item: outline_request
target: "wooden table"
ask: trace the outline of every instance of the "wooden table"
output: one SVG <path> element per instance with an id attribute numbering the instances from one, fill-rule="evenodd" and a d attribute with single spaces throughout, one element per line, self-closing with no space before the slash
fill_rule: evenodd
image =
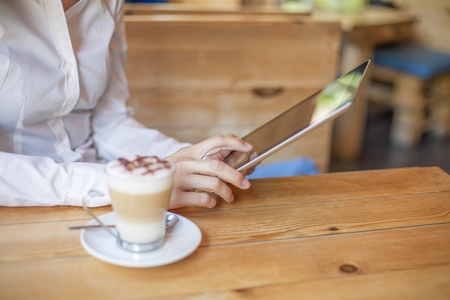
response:
<path id="1" fill-rule="evenodd" d="M 86 223 L 89 218 L 80 207 L 0 208 L 0 299 L 243 299 L 450 299 L 450 176 L 437 167 L 430 167 L 344 173 L 333 173 L 311 176 L 253 180 L 251 190 L 235 192 L 235 203 L 221 204 L 215 209 L 188 208 L 177 212 L 197 223 L 203 234 L 201 246 L 188 258 L 173 264 L 156 268 L 136 269 L 113 266 L 91 257 L 81 246 L 78 232 L 68 231 L 67 226 Z M 111 211 L 110 207 L 94 209 L 98 215 Z"/>
<path id="2" fill-rule="evenodd" d="M 411 12 L 380 7 L 368 6 L 364 11 L 357 13 L 344 13 L 316 11 L 310 17 L 317 21 L 339 21 L 344 35 L 340 67 L 341 73 L 347 72 L 368 59 L 373 59 L 374 50 L 376 46 L 385 44 L 411 40 L 414 38 L 415 15 Z M 352 108 L 344 115 L 335 121 L 334 131 L 333 154 L 338 158 L 349 161 L 353 160 L 359 156 L 361 150 L 365 126 L 367 110 L 367 87 L 370 81 L 370 75 L 371 71 L 369 67 L 366 78 L 359 90 L 356 100 Z"/>

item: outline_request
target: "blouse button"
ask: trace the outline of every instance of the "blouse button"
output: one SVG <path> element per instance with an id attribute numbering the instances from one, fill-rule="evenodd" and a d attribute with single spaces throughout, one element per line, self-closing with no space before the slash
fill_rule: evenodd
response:
<path id="1" fill-rule="evenodd" d="M 63 68 L 67 71 L 72 71 L 73 69 L 73 64 L 70 62 L 65 62 L 63 66 Z"/>

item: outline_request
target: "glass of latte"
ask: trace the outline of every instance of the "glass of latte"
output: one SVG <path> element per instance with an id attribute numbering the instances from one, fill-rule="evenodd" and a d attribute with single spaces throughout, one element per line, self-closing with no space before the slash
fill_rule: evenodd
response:
<path id="1" fill-rule="evenodd" d="M 153 250 L 163 246 L 166 228 L 166 212 L 168 209 L 172 190 L 175 167 L 170 162 L 162 160 L 154 156 L 133 156 L 135 157 L 122 158 L 109 162 L 106 166 L 107 180 L 113 207 L 116 217 L 116 225 L 119 235 L 119 242 L 123 248 L 135 252 L 143 252 Z"/>

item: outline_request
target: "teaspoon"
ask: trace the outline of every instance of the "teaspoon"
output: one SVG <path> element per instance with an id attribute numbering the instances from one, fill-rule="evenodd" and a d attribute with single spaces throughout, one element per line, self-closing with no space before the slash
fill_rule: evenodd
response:
<path id="1" fill-rule="evenodd" d="M 166 229 L 167 229 L 173 226 L 179 219 L 177 215 L 172 213 L 168 213 L 166 217 Z M 71 230 L 84 229 L 95 229 L 102 228 L 102 226 L 98 224 L 96 225 L 85 225 L 71 226 L 67 228 Z M 117 227 L 114 225 L 107 225 L 107 227 L 113 228 Z"/>

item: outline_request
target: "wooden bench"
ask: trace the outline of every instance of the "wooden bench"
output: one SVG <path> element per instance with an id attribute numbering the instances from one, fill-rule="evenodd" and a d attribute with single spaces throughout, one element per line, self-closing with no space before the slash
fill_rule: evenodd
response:
<path id="1" fill-rule="evenodd" d="M 338 56 L 341 35 L 339 25 L 334 23 L 317 23 L 306 20 L 295 23 L 285 20 L 237 20 L 229 16 L 225 18 L 197 17 L 182 17 L 162 19 L 154 16 L 126 16 L 126 27 L 128 44 L 127 73 L 131 96 L 131 104 L 135 110 L 135 117 L 147 126 L 158 129 L 179 140 L 194 143 L 216 134 L 231 132 L 239 136 L 243 136 L 333 80 L 337 72 Z M 328 171 L 330 154 L 332 123 L 321 127 L 275 155 L 267 162 L 299 157 L 311 157 L 321 171 Z"/>

